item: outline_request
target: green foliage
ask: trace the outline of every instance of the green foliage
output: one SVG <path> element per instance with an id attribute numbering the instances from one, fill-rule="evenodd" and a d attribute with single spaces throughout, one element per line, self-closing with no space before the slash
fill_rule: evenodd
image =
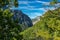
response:
<path id="1" fill-rule="evenodd" d="M 18 1 L 17 0 L 0 0 L 0 7 L 6 6 L 6 5 L 10 6 L 11 1 L 13 1 L 14 6 L 17 7 L 18 5 Z"/>
<path id="2" fill-rule="evenodd" d="M 36 23 L 33 27 L 29 28 L 26 30 L 20 33 L 20 35 L 23 35 L 23 40 L 60 40 L 60 13 L 59 15 L 60 10 L 59 12 L 60 8 L 57 9 L 53 10 L 48 10 L 42 17 L 41 15 L 40 21 Z"/>
<path id="3" fill-rule="evenodd" d="M 14 40 L 14 38 L 17 40 L 21 40 L 22 35 L 21 37 L 19 34 L 20 31 L 21 33 L 21 27 L 20 24 L 19 26 L 17 22 L 12 20 L 12 18 L 13 14 L 9 11 L 9 9 L 4 10 L 4 12 L 1 8 L 0 11 L 0 40 Z"/>
<path id="4" fill-rule="evenodd" d="M 58 0 L 51 0 L 53 1 L 49 3 L 52 5 L 59 3 L 58 2 Z"/>
<path id="5" fill-rule="evenodd" d="M 12 17 L 13 17 L 14 14 L 12 13 L 11 12 L 9 8 L 9 3 L 12 1 L 10 0 L 0 0 L 0 40 L 21 40 L 22 38 L 22 36 L 18 34 L 23 30 L 21 30 L 21 26 L 22 25 L 18 24 L 17 20 L 14 21 Z M 2 8 L 5 6 L 8 5 L 8 8 L 6 9 Z M 17 5 L 16 6 L 17 3 L 16 2 L 18 1 L 16 0 L 14 2 L 16 7 Z"/>

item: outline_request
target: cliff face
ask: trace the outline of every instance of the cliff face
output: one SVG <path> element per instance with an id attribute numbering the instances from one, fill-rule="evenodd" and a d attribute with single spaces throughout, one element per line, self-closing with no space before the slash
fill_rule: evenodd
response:
<path id="1" fill-rule="evenodd" d="M 23 30 L 27 28 L 32 26 L 33 25 L 31 19 L 25 14 L 21 11 L 19 10 L 15 10 L 13 11 L 14 15 L 13 17 L 15 21 L 17 19 L 18 20 L 21 25 L 22 23 L 22 30 Z"/>

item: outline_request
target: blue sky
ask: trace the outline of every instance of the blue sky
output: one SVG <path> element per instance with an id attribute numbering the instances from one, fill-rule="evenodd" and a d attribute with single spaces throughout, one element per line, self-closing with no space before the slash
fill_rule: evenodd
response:
<path id="1" fill-rule="evenodd" d="M 27 15 L 32 19 L 38 16 L 40 16 L 44 14 L 47 10 L 44 9 L 55 9 L 55 8 L 50 6 L 49 4 L 50 2 L 52 0 L 18 0 L 19 5 L 17 6 L 19 7 L 15 8 L 13 6 L 13 10 L 14 9 L 22 10 L 23 13 Z M 47 6 L 49 5 L 50 7 Z M 45 6 L 44 7 L 44 5 L 45 5 Z"/>

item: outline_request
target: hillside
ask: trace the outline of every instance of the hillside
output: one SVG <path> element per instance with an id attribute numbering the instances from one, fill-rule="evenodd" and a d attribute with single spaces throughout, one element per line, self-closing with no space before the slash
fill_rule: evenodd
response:
<path id="1" fill-rule="evenodd" d="M 0 40 L 60 40 L 60 0 L 0 0 Z M 36 16 L 41 16 L 36 18 L 35 18 Z M 30 20 L 33 18 L 34 18 L 36 19 Z"/>
<path id="2" fill-rule="evenodd" d="M 40 16 L 35 17 L 37 18 L 32 19 L 33 25 L 37 23 L 39 20 L 40 22 Z"/>
<path id="3" fill-rule="evenodd" d="M 48 10 L 44 15 L 40 17 L 40 21 L 36 23 L 33 27 L 29 28 L 26 30 L 20 33 L 20 35 L 23 35 L 23 40 L 60 40 L 60 8 L 53 10 Z"/>

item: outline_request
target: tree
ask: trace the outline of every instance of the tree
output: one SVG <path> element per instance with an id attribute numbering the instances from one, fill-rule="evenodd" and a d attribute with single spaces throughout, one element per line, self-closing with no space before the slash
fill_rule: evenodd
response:
<path id="1" fill-rule="evenodd" d="M 60 11 L 58 11 L 60 8 L 53 10 L 49 10 L 42 16 L 41 17 L 40 21 L 36 23 L 33 27 L 29 28 L 23 32 L 20 33 L 20 35 L 23 35 L 23 40 L 60 40 L 60 33 L 59 35 L 60 31 L 60 14 L 59 13 Z M 51 11 L 51 12 L 50 13 L 50 11 Z M 52 12 L 54 13 L 51 13 Z"/>
<path id="2" fill-rule="evenodd" d="M 0 0 L 0 40 L 21 40 L 22 36 L 18 34 L 20 33 L 18 32 L 21 32 L 21 25 L 20 23 L 19 25 L 17 20 L 14 21 L 12 17 L 14 14 L 12 13 L 11 12 L 9 8 L 11 7 L 9 7 L 11 0 Z M 18 4 L 17 0 L 14 0 L 14 4 L 17 8 Z M 8 6 L 6 10 L 6 8 L 4 9 L 5 6 Z"/>
<path id="3" fill-rule="evenodd" d="M 23 35 L 23 40 L 60 40 L 60 8 L 58 6 L 57 9 L 53 10 L 48 10 L 45 14 L 41 16 L 40 21 L 36 23 L 33 27 L 29 28 L 26 30 L 20 33 L 20 35 Z M 52 0 L 54 1 L 50 3 L 50 5 L 54 5 L 60 3 L 56 0 Z"/>
<path id="4" fill-rule="evenodd" d="M 16 8 L 18 5 L 18 1 L 16 0 L 0 0 L 0 8 L 1 8 L 8 5 L 8 8 L 11 4 L 12 1 L 14 5 Z"/>

